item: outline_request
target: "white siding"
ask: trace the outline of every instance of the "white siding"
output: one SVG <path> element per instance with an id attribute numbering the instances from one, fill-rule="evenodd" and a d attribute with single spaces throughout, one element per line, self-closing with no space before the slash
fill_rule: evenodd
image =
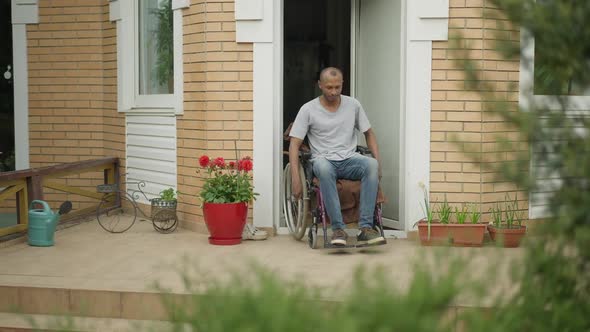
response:
<path id="1" fill-rule="evenodd" d="M 177 189 L 176 131 L 176 117 L 172 114 L 145 114 L 127 113 L 126 120 L 127 135 L 126 139 L 127 165 L 127 182 L 145 181 L 146 185 L 143 189 L 150 199 L 157 196 L 159 192 L 170 187 Z M 138 201 L 148 203 L 143 196 Z"/>
<path id="2" fill-rule="evenodd" d="M 561 180 L 557 174 L 550 172 L 550 169 L 546 166 L 547 162 L 539 160 L 543 154 L 547 155 L 543 159 L 551 157 L 551 146 L 557 142 L 551 142 L 544 144 L 537 144 L 532 148 L 531 165 L 532 176 L 534 177 L 537 182 L 538 187 L 536 191 L 531 191 L 529 197 L 529 215 L 530 219 L 548 217 L 549 213 L 548 207 L 549 199 L 552 195 L 561 185 Z"/>
<path id="3" fill-rule="evenodd" d="M 529 216 L 531 219 L 549 217 L 549 200 L 562 185 L 562 180 L 555 171 L 551 172 L 551 168 L 548 164 L 557 157 L 556 153 L 560 146 L 566 142 L 556 139 L 543 143 L 539 143 L 532 147 L 531 170 L 533 175 L 537 182 L 538 187 L 536 191 L 531 191 L 529 199 L 530 199 L 529 206 L 530 211 Z M 583 136 L 587 134 L 581 122 L 581 118 L 572 118 L 572 127 L 567 130 L 575 131 L 577 135 Z M 585 112 L 584 117 L 588 117 L 589 112 Z"/>

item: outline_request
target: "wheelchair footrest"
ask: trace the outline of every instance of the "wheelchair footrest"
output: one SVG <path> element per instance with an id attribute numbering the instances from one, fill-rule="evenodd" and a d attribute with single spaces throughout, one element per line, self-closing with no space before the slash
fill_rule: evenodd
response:
<path id="1" fill-rule="evenodd" d="M 357 248 L 361 248 L 374 247 L 383 245 L 387 244 L 387 240 L 385 238 L 385 241 L 380 243 L 371 244 L 367 243 L 357 244 L 354 246 Z"/>
<path id="2" fill-rule="evenodd" d="M 387 240 L 385 240 L 385 242 L 373 244 L 364 243 L 362 244 L 357 244 L 337 245 L 333 245 L 329 243 L 325 243 L 323 248 L 326 249 L 344 249 L 363 248 L 374 247 L 383 245 L 387 244 Z"/>

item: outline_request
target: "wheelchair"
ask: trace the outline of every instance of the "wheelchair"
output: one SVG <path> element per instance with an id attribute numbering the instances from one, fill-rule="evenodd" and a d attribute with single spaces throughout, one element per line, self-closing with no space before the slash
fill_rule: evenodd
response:
<path id="1" fill-rule="evenodd" d="M 375 245 L 363 244 L 331 245 L 328 239 L 328 225 L 329 221 L 320 190 L 318 179 L 314 177 L 311 165 L 311 152 L 305 149 L 300 149 L 299 154 L 299 173 L 301 177 L 302 189 L 302 197 L 298 200 L 292 199 L 291 166 L 289 162 L 285 167 L 283 173 L 283 210 L 289 232 L 297 241 L 302 240 L 307 230 L 307 240 L 310 248 L 315 249 L 319 249 L 318 232 L 320 226 L 323 231 L 323 249 L 358 248 Z M 378 195 L 373 218 L 373 227 L 377 231 L 385 238 L 383 229 L 382 218 L 382 205 L 385 200 L 380 189 Z M 349 183 L 356 187 L 357 191 L 360 192 L 360 180 L 356 181 L 338 179 L 339 184 L 344 183 Z M 371 155 L 370 150 L 362 146 L 357 146 L 357 152 L 366 155 Z M 341 191 L 339 189 L 339 196 L 342 205 Z M 347 223 L 346 217 L 343 210 L 343 215 L 345 223 Z M 356 210 L 356 217 L 358 222 L 358 210 Z M 386 244 L 386 241 L 378 245 Z"/>

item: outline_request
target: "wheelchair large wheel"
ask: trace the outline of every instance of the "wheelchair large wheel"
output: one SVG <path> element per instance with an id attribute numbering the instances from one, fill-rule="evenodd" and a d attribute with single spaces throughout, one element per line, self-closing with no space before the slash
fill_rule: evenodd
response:
<path id="1" fill-rule="evenodd" d="M 303 168 L 300 163 L 299 170 L 302 186 L 302 198 L 296 201 L 292 198 L 291 169 L 291 165 L 287 164 L 284 171 L 283 178 L 283 209 L 288 229 L 291 235 L 297 240 L 301 240 L 305 234 L 305 232 L 309 222 L 308 218 L 310 201 L 308 194 L 305 176 Z"/>

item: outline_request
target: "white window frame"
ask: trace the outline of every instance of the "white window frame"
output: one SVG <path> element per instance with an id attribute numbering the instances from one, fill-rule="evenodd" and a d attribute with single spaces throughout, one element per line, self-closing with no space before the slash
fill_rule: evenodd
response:
<path id="1" fill-rule="evenodd" d="M 555 99 L 559 96 L 543 95 L 534 95 L 534 68 L 535 42 L 530 32 L 522 27 L 520 36 L 521 50 L 520 72 L 519 79 L 519 105 L 520 109 L 525 111 L 532 106 L 537 107 L 548 107 L 549 110 L 558 111 L 562 109 L 560 104 Z M 580 115 L 590 115 L 590 96 L 568 96 L 561 96 L 568 106 L 566 114 L 571 116 Z M 550 212 L 545 209 L 540 209 L 534 208 L 532 204 L 531 195 L 529 195 L 529 219 L 534 219 L 548 217 Z M 535 167 L 532 157 L 529 169 L 532 173 Z M 530 149 L 532 155 L 532 146 Z"/>
<path id="2" fill-rule="evenodd" d="M 117 29 L 117 59 L 118 111 L 122 112 L 163 113 L 161 112 L 183 114 L 183 38 L 182 9 L 190 7 L 190 0 L 172 0 L 173 20 L 174 78 L 174 94 L 139 95 L 138 81 L 139 76 L 138 31 L 138 0 L 110 0 L 110 21 L 116 21 Z M 131 48 L 124 45 L 135 45 Z"/>

